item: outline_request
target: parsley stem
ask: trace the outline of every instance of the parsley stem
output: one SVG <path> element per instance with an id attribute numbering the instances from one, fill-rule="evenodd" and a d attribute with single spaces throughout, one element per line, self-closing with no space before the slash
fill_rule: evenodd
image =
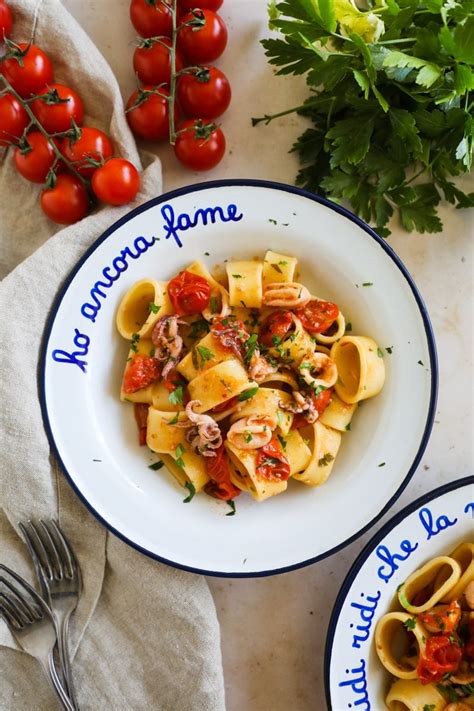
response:
<path id="1" fill-rule="evenodd" d="M 289 114 L 294 113 L 305 108 L 304 104 L 299 106 L 295 107 L 270 115 L 266 114 L 262 117 L 255 118 L 251 118 L 252 126 L 256 126 L 259 123 L 263 121 L 265 122 L 265 125 L 268 125 L 273 119 L 281 117 Z"/>
<path id="2" fill-rule="evenodd" d="M 386 41 L 380 40 L 376 44 L 382 45 L 395 44 L 412 42 L 416 41 L 416 38 L 402 38 L 404 39 L 400 39 L 384 40 Z"/>

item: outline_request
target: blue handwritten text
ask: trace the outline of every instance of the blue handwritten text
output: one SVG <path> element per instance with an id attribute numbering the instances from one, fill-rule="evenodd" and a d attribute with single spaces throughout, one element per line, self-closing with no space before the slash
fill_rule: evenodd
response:
<path id="1" fill-rule="evenodd" d="M 197 209 L 192 217 L 186 213 L 180 213 L 176 218 L 173 207 L 169 204 L 164 204 L 161 209 L 161 212 L 165 222 L 164 227 L 166 239 L 173 238 L 179 247 L 183 246 L 180 238 L 177 232 L 182 232 L 195 227 L 201 222 L 204 227 L 210 222 L 214 224 L 218 217 L 221 222 L 227 223 L 231 221 L 236 222 L 242 220 L 243 214 L 237 214 L 237 206 L 234 204 L 229 204 L 225 211 L 223 207 L 218 206 L 214 207 L 202 208 Z"/>
<path id="2" fill-rule="evenodd" d="M 449 527 L 454 526 L 458 519 L 456 518 L 452 521 L 445 515 L 441 515 L 435 519 L 430 509 L 424 506 L 419 512 L 419 518 L 427 534 L 427 540 L 431 540 L 430 539 Z"/>
<path id="3" fill-rule="evenodd" d="M 361 665 L 350 670 L 352 677 L 343 681 L 338 684 L 339 687 L 350 687 L 355 694 L 359 697 L 353 702 L 353 706 L 362 706 L 366 711 L 370 711 L 371 707 L 368 696 L 367 690 L 366 667 L 365 661 L 361 659 Z M 348 669 L 345 673 L 349 673 Z"/>
<path id="4" fill-rule="evenodd" d="M 378 590 L 375 596 L 368 595 L 365 597 L 366 603 L 364 604 L 357 602 L 351 602 L 351 606 L 359 611 L 360 618 L 363 624 L 358 624 L 355 629 L 363 634 L 353 634 L 353 638 L 352 647 L 360 649 L 362 643 L 367 641 L 377 606 L 381 596 L 381 592 Z"/>
<path id="5" fill-rule="evenodd" d="M 384 545 L 379 545 L 376 550 L 376 555 L 387 565 L 380 566 L 377 571 L 379 577 L 387 583 L 399 568 L 398 563 L 402 562 L 408 559 L 411 554 L 418 548 L 418 543 L 413 544 L 408 540 L 401 540 L 400 547 L 401 553 L 390 553 L 389 549 Z"/>
<path id="6" fill-rule="evenodd" d="M 90 337 L 82 333 L 77 329 L 74 329 L 75 333 L 73 341 L 74 345 L 78 350 L 69 353 L 63 350 L 55 349 L 52 353 L 52 357 L 56 362 L 69 363 L 78 366 L 82 372 L 86 372 L 87 361 L 83 359 L 83 356 L 87 355 L 90 343 Z"/>

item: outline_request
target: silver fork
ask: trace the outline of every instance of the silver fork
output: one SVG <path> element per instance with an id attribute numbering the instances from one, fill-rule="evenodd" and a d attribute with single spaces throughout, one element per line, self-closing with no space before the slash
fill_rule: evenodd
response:
<path id="1" fill-rule="evenodd" d="M 4 571 L 12 579 L 16 581 L 16 585 L 3 575 L 0 576 L 0 614 L 7 624 L 11 632 L 22 649 L 36 658 L 41 665 L 46 676 L 62 705 L 66 711 L 76 711 L 60 681 L 53 661 L 53 651 L 57 638 L 57 629 L 50 609 L 38 593 L 20 576 L 0 563 L 0 572 Z"/>
<path id="2" fill-rule="evenodd" d="M 75 707 L 78 708 L 77 702 L 74 691 L 68 647 L 68 628 L 70 616 L 76 607 L 82 590 L 82 582 L 80 568 L 68 540 L 54 520 L 48 521 L 40 520 L 39 525 L 29 520 L 26 524 L 18 523 L 32 558 L 40 587 L 42 596 L 52 610 L 57 620 L 58 634 L 58 646 L 59 660 L 67 691 Z"/>

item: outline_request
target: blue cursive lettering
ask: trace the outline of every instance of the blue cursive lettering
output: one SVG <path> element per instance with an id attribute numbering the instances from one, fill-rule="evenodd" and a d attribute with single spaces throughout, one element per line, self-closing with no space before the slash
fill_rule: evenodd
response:
<path id="1" fill-rule="evenodd" d="M 368 711 L 370 711 L 371 707 L 367 692 L 366 668 L 365 661 L 361 659 L 361 666 L 351 669 L 350 672 L 354 675 L 353 677 L 338 683 L 338 687 L 350 687 L 354 693 L 358 695 L 358 698 L 353 703 L 354 706 L 363 706 Z M 345 673 L 349 673 L 348 669 Z"/>
<path id="2" fill-rule="evenodd" d="M 458 519 L 456 518 L 452 521 L 445 515 L 441 515 L 434 521 L 433 515 L 430 509 L 424 506 L 419 512 L 419 518 L 427 534 L 427 540 L 431 540 L 430 539 L 449 527 L 454 526 Z"/>
<path id="3" fill-rule="evenodd" d="M 76 327 L 73 341 L 74 345 L 78 350 L 69 353 L 63 350 L 55 349 L 52 354 L 52 358 L 57 362 L 74 364 L 80 368 L 82 372 L 86 372 L 87 361 L 83 359 L 83 356 L 87 355 L 90 343 L 90 339 L 86 334 L 80 333 Z"/>
<path id="4" fill-rule="evenodd" d="M 474 519 L 474 502 L 470 502 L 465 506 L 464 511 L 464 513 L 468 513 L 471 512 L 471 515 Z"/>
<path id="5" fill-rule="evenodd" d="M 90 291 L 91 300 L 82 304 L 81 309 L 82 315 L 94 323 L 101 308 L 101 300 L 107 299 L 107 291 L 120 277 L 120 275 L 128 269 L 128 258 L 137 259 L 155 244 L 156 240 L 153 236 L 148 240 L 142 236 L 138 236 L 133 243 L 133 248 L 128 246 L 122 250 L 120 254 L 112 260 L 112 266 L 107 266 L 102 270 L 103 280 L 97 280 Z"/>
<path id="6" fill-rule="evenodd" d="M 358 624 L 355 629 L 362 633 L 362 635 L 354 634 L 353 637 L 352 647 L 360 649 L 362 643 L 367 641 L 378 602 L 381 596 L 381 592 L 377 591 L 376 596 L 367 595 L 365 599 L 367 601 L 365 605 L 357 602 L 351 602 L 351 606 L 359 611 L 360 618 L 364 624 Z"/>
<path id="7" fill-rule="evenodd" d="M 175 218 L 174 208 L 170 204 L 166 204 L 161 207 L 161 213 L 164 219 L 164 229 L 166 239 L 173 238 L 179 247 L 183 246 L 180 238 L 177 232 L 183 232 L 195 227 L 200 223 L 205 227 L 209 222 L 213 224 L 218 220 L 225 223 L 231 221 L 236 222 L 242 220 L 243 214 L 237 214 L 237 206 L 234 204 L 229 204 L 225 210 L 221 206 L 202 208 L 197 209 L 192 217 L 186 213 L 181 213 Z"/>
<path id="8" fill-rule="evenodd" d="M 408 559 L 412 552 L 418 548 L 418 543 L 413 544 L 407 540 L 403 540 L 400 544 L 400 548 L 403 553 L 397 553 L 391 554 L 387 547 L 383 545 L 379 545 L 376 550 L 376 554 L 387 566 L 380 566 L 377 571 L 379 577 L 387 583 L 399 568 L 398 562 L 402 562 Z M 407 555 L 403 555 L 404 552 Z"/>

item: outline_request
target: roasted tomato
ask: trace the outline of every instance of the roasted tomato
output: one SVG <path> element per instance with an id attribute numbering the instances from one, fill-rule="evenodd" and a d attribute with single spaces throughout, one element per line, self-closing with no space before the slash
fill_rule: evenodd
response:
<path id="1" fill-rule="evenodd" d="M 136 354 L 128 364 L 123 377 L 123 389 L 124 393 L 129 394 L 146 387 L 154 382 L 160 377 L 161 371 L 161 367 L 158 360 L 144 354 Z"/>
<path id="2" fill-rule="evenodd" d="M 441 633 L 448 635 L 455 630 L 461 618 L 461 608 L 459 602 L 456 600 L 448 605 L 439 605 L 426 612 L 420 614 L 418 617 L 427 630 L 432 634 L 437 634 Z"/>
<path id="3" fill-rule="evenodd" d="M 190 315 L 200 313 L 209 306 L 211 287 L 208 281 L 204 278 L 187 271 L 182 271 L 168 283 L 168 293 L 174 309 L 178 315 Z"/>
<path id="4" fill-rule="evenodd" d="M 331 401 L 333 389 L 329 388 L 321 391 L 316 395 L 312 394 L 313 403 L 320 417 Z M 294 415 L 292 426 L 292 429 L 298 429 L 307 426 L 308 422 L 303 413 L 298 413 Z"/>
<path id="5" fill-rule="evenodd" d="M 290 465 L 288 460 L 284 454 L 281 445 L 274 435 L 270 442 L 257 450 L 256 467 L 256 472 L 258 476 L 271 481 L 284 481 L 288 479 L 290 474 Z"/>
<path id="6" fill-rule="evenodd" d="M 445 674 L 454 672 L 458 669 L 462 656 L 462 648 L 459 638 L 455 635 L 442 635 L 428 638 L 424 652 L 420 657 L 417 669 L 417 674 L 420 681 L 423 685 L 439 682 Z"/>
<path id="7" fill-rule="evenodd" d="M 207 473 L 212 481 L 206 485 L 206 493 L 223 500 L 231 500 L 240 494 L 240 490 L 232 484 L 230 477 L 230 471 L 223 443 L 219 449 L 215 450 L 217 456 L 213 457 L 205 457 L 206 469 Z"/>
<path id="8" fill-rule="evenodd" d="M 275 311 L 267 316 L 260 326 L 259 335 L 259 340 L 264 346 L 271 347 L 280 344 L 290 331 L 294 329 L 294 323 L 292 313 L 289 311 Z"/>
<path id="9" fill-rule="evenodd" d="M 294 311 L 295 315 L 300 319 L 304 328 L 311 334 L 320 333 L 327 331 L 337 318 L 339 314 L 339 307 L 334 303 L 318 299 L 314 299 L 309 301 L 303 306 Z"/>
<path id="10" fill-rule="evenodd" d="M 134 414 L 137 425 L 139 437 L 139 442 L 140 446 L 144 446 L 146 444 L 147 430 L 147 422 L 149 406 L 148 404 L 140 403 L 134 403 Z"/>

